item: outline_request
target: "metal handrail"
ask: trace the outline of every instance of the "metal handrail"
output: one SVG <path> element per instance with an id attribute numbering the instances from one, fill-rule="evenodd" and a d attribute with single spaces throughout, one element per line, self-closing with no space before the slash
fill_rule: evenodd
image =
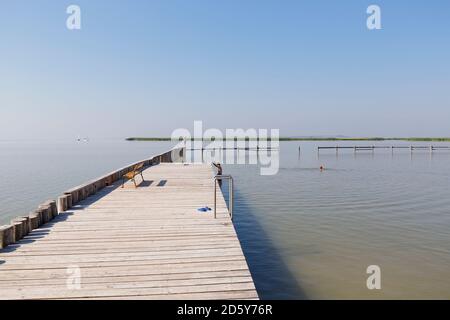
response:
<path id="1" fill-rule="evenodd" d="M 233 179 L 231 175 L 216 175 L 214 178 L 214 218 L 217 218 L 217 184 L 218 180 L 222 180 L 227 179 L 229 180 L 229 212 L 231 220 L 233 220 L 233 196 L 234 190 L 233 183 Z"/>

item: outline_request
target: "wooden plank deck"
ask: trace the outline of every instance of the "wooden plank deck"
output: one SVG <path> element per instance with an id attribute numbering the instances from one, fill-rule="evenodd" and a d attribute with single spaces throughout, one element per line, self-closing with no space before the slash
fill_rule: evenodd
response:
<path id="1" fill-rule="evenodd" d="M 258 299 L 255 287 L 222 194 L 218 191 L 217 220 L 213 216 L 213 212 L 199 212 L 197 208 L 205 206 L 213 207 L 213 171 L 210 165 L 200 164 L 162 163 L 144 170 L 145 181 L 136 190 L 129 181 L 122 189 L 119 182 L 100 191 L 31 233 L 17 243 L 0 250 L 0 299 Z M 71 272 L 80 270 L 80 288 L 74 287 Z"/>

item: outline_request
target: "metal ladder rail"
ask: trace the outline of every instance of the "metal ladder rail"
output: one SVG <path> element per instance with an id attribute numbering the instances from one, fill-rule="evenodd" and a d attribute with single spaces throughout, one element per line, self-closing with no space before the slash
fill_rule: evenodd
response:
<path id="1" fill-rule="evenodd" d="M 229 204 L 228 208 L 231 220 L 233 220 L 233 207 L 234 201 L 233 203 L 234 190 L 233 179 L 231 175 L 216 175 L 214 178 L 214 217 L 216 220 L 217 216 L 217 188 L 218 180 L 223 180 L 227 179 L 229 182 Z"/>

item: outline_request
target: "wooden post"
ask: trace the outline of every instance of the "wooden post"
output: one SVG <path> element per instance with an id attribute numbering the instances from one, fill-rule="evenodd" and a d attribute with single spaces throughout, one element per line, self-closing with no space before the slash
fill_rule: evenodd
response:
<path id="1" fill-rule="evenodd" d="M 60 214 L 62 212 L 66 211 L 67 207 L 67 198 L 64 196 L 60 196 L 62 197 L 58 197 L 58 213 Z"/>
<path id="2" fill-rule="evenodd" d="M 23 236 L 27 235 L 30 231 L 30 220 L 29 216 L 24 216 L 17 218 L 23 221 Z"/>
<path id="3" fill-rule="evenodd" d="M 58 214 L 57 205 L 56 201 L 52 200 L 49 204 L 51 208 L 51 213 L 53 218 L 55 218 Z"/>
<path id="4" fill-rule="evenodd" d="M 92 184 L 88 184 L 86 187 L 86 192 L 87 196 L 86 198 L 92 195 L 93 193 L 93 186 Z"/>
<path id="5" fill-rule="evenodd" d="M 78 190 L 74 190 L 76 191 L 66 192 L 63 194 L 70 194 L 72 198 L 72 206 L 79 202 L 79 198 L 78 194 L 79 194 Z"/>
<path id="6" fill-rule="evenodd" d="M 80 189 L 80 191 L 81 195 L 80 200 L 84 200 L 88 197 L 86 187 L 84 187 Z"/>
<path id="7" fill-rule="evenodd" d="M 44 205 L 40 205 L 39 207 L 41 210 L 43 216 L 45 216 L 45 221 L 48 222 L 52 220 L 53 219 L 53 215 L 51 206 L 46 204 L 42 204 Z"/>
<path id="8" fill-rule="evenodd" d="M 50 205 L 47 205 L 43 206 L 43 207 L 45 214 L 46 212 L 47 220 L 48 222 L 52 220 L 53 218 L 52 211 Z"/>
<path id="9" fill-rule="evenodd" d="M 38 212 L 31 212 L 29 215 L 29 227 L 30 232 L 35 229 L 39 228 L 40 224 L 41 226 L 40 216 Z"/>
<path id="10" fill-rule="evenodd" d="M 11 225 L 2 225 L 4 226 L 0 226 L 0 249 L 2 249 L 15 242 L 15 240 L 14 227 Z"/>
<path id="11" fill-rule="evenodd" d="M 67 209 L 69 209 L 73 207 L 73 199 L 71 194 L 66 194 L 68 195 L 65 195 L 67 199 Z"/>
<path id="12" fill-rule="evenodd" d="M 72 193 L 72 203 L 73 205 L 79 202 L 79 194 L 78 189 L 77 191 Z"/>
<path id="13" fill-rule="evenodd" d="M 16 242 L 22 239 L 25 234 L 26 234 L 24 229 L 26 226 L 24 220 L 25 219 L 16 218 L 11 221 L 11 225 L 13 226 L 14 232 L 14 236 L 15 242 Z"/>
<path id="14" fill-rule="evenodd" d="M 67 209 L 68 202 L 67 204 L 67 195 L 63 195 L 63 196 L 58 197 L 58 212 L 59 214 L 63 212 L 67 211 L 68 207 Z"/>
<path id="15" fill-rule="evenodd" d="M 43 210 L 39 208 L 37 209 L 33 212 L 30 214 L 36 214 L 38 217 L 39 226 L 43 225 L 45 223 L 43 214 Z"/>
<path id="16" fill-rule="evenodd" d="M 41 204 L 43 205 L 40 205 L 38 210 L 40 211 L 42 219 L 42 223 L 44 224 L 52 220 L 53 217 L 50 205 L 46 204 Z"/>
<path id="17" fill-rule="evenodd" d="M 97 190 L 96 190 L 97 192 L 101 190 L 105 187 L 105 179 L 103 178 L 97 182 Z"/>
<path id="18" fill-rule="evenodd" d="M 49 207 L 50 211 L 50 214 L 51 218 L 55 218 L 58 214 L 57 206 L 56 201 L 52 200 L 48 200 L 41 206 L 44 207 Z"/>

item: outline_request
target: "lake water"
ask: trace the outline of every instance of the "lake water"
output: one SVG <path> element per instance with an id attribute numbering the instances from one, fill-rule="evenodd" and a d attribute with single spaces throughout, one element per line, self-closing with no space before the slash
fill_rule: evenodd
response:
<path id="1" fill-rule="evenodd" d="M 64 191 L 129 164 L 169 150 L 173 144 L 169 142 L 149 143 L 134 143 L 121 140 L 108 140 L 84 142 L 62 141 L 0 141 L 0 224 L 8 223 L 11 218 L 26 214 L 48 199 L 55 199 Z"/>
<path id="2" fill-rule="evenodd" d="M 396 150 L 392 156 L 390 149 L 365 152 L 340 151 L 338 157 L 333 149 L 317 155 L 317 145 L 334 146 L 333 142 L 282 142 L 279 149 L 280 169 L 276 176 L 261 176 L 256 165 L 224 165 L 224 173 L 233 175 L 235 182 L 235 225 L 260 296 L 267 299 L 393 299 L 450 299 L 450 151 L 435 151 L 432 155 L 426 151 Z M 152 142 L 130 142 L 112 140 L 88 143 L 0 141 L 0 219 L 4 224 L 11 218 L 28 212 L 45 200 L 56 196 L 67 189 L 124 165 L 169 149 L 172 143 Z M 381 269 L 381 290 L 368 290 L 366 284 L 368 265 L 378 265 Z M 400 145 L 404 142 L 376 142 L 375 145 Z M 338 145 L 354 145 L 359 143 L 352 142 L 342 143 Z M 326 166 L 324 172 L 319 170 L 320 165 Z"/>

